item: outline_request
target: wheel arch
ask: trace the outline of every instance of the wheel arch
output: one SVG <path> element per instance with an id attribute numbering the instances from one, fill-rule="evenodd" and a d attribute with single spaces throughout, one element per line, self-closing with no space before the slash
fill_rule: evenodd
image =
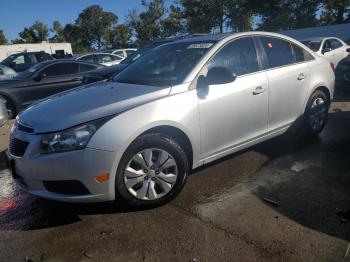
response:
<path id="1" fill-rule="evenodd" d="M 193 146 L 188 136 L 185 132 L 178 128 L 173 126 L 167 125 L 161 125 L 149 129 L 143 132 L 140 136 L 147 134 L 154 133 L 158 133 L 166 135 L 172 137 L 175 141 L 179 143 L 182 148 L 183 148 L 188 158 L 189 163 L 189 167 L 192 168 L 193 164 Z"/>

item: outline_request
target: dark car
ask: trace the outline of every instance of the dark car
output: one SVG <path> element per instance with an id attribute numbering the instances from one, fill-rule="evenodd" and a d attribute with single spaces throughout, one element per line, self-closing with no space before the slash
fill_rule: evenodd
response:
<path id="1" fill-rule="evenodd" d="M 0 63 L 11 68 L 17 72 L 21 72 L 26 70 L 30 68 L 33 65 L 37 63 L 54 59 L 52 56 L 46 53 L 41 51 L 42 52 L 25 52 L 13 54 L 9 56 Z"/>
<path id="2" fill-rule="evenodd" d="M 350 55 L 340 61 L 337 66 L 335 70 L 336 82 L 336 84 L 337 88 L 349 89 L 350 85 Z"/>
<path id="3" fill-rule="evenodd" d="M 31 104 L 36 101 L 45 98 L 49 96 L 81 85 L 84 73 L 98 68 L 102 68 L 103 66 L 95 64 L 71 60 L 53 60 L 39 63 L 33 66 L 29 69 L 9 78 L 4 78 L 0 80 L 0 97 L 6 101 L 6 106 L 11 117 L 13 117 L 18 113 Z"/>
<path id="4" fill-rule="evenodd" d="M 110 67 L 96 70 L 90 72 L 84 75 L 83 84 L 87 84 L 99 81 L 108 80 L 112 78 L 119 73 L 130 64 L 132 63 L 147 53 L 160 45 L 176 41 L 190 36 L 190 35 L 184 35 L 186 36 L 181 36 L 157 40 L 147 44 L 137 50 L 133 52 L 118 64 Z"/>

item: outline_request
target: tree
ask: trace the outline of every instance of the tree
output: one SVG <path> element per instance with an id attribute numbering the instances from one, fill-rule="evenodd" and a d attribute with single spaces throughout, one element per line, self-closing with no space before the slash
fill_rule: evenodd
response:
<path id="1" fill-rule="evenodd" d="M 131 46 L 132 44 L 131 42 L 132 32 L 131 28 L 127 25 L 125 24 L 121 24 L 110 30 L 107 36 L 106 37 L 106 46 L 107 44 L 109 48 L 125 48 Z"/>
<path id="2" fill-rule="evenodd" d="M 4 34 L 3 30 L 0 30 L 0 45 L 4 45 L 8 44 L 8 42 Z"/>
<path id="3" fill-rule="evenodd" d="M 129 24 L 133 30 L 136 36 L 138 45 L 143 44 L 149 41 L 153 41 L 161 36 L 161 25 L 160 27 L 161 19 L 166 11 L 163 0 L 154 0 L 147 4 L 146 1 L 142 1 L 142 3 L 147 9 L 146 11 L 139 13 L 134 9 L 129 12 Z"/>
<path id="4" fill-rule="evenodd" d="M 54 20 L 52 29 L 50 31 L 54 33 L 54 35 L 51 39 L 50 37 L 50 41 L 57 42 L 66 42 L 66 39 L 64 35 L 64 30 L 62 26 L 59 21 L 55 21 Z"/>
<path id="5" fill-rule="evenodd" d="M 227 16 L 228 17 L 227 22 L 227 27 L 231 28 L 233 31 L 240 32 L 245 31 L 249 31 L 253 29 L 253 19 L 254 7 L 250 4 L 249 0 L 234 0 L 232 1 L 228 1 L 226 8 Z"/>
<path id="6" fill-rule="evenodd" d="M 315 26 L 318 22 L 316 18 L 316 14 L 319 9 L 322 0 L 298 0 L 294 1 L 284 0 L 274 0 L 266 1 L 254 0 L 250 0 L 250 5 L 255 6 L 254 10 L 257 15 L 262 19 L 258 26 L 260 30 L 274 31 L 295 29 L 299 28 Z"/>
<path id="7" fill-rule="evenodd" d="M 79 36 L 83 38 L 83 42 L 88 42 L 91 48 L 95 48 L 99 50 L 105 45 L 105 39 L 109 32 L 112 27 L 116 25 L 118 21 L 118 17 L 113 13 L 104 11 L 100 6 L 96 5 L 92 5 L 81 12 L 75 22 L 75 26 L 79 29 Z"/>
<path id="8" fill-rule="evenodd" d="M 350 23 L 350 0 L 324 0 L 322 7 L 323 10 L 321 16 L 321 23 L 325 25 L 339 24 L 344 23 Z"/>
<path id="9" fill-rule="evenodd" d="M 37 21 L 33 24 L 33 25 L 27 28 L 26 26 L 23 31 L 19 33 L 19 35 L 23 42 L 28 43 L 38 43 L 44 41 L 46 41 L 48 37 L 48 29 L 46 25 L 41 22 Z M 19 39 L 15 40 L 18 41 L 18 40 Z"/>
<path id="10" fill-rule="evenodd" d="M 73 51 L 75 52 L 82 53 L 91 51 L 91 48 L 89 40 L 85 37 L 83 32 L 81 31 L 79 27 L 74 24 L 68 24 L 64 26 L 63 32 L 64 36 L 67 42 L 71 43 Z"/>
<path id="11" fill-rule="evenodd" d="M 171 5 L 170 8 L 170 12 L 168 16 L 160 21 L 161 31 L 161 37 L 168 37 L 177 35 L 178 33 L 185 32 L 184 17 L 183 13 L 180 7 L 179 6 Z"/>

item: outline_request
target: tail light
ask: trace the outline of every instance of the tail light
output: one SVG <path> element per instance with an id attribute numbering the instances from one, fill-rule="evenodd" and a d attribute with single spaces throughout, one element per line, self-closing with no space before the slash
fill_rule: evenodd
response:
<path id="1" fill-rule="evenodd" d="M 330 63 L 331 69 L 332 67 L 333 72 L 335 72 L 335 65 L 332 63 Z"/>

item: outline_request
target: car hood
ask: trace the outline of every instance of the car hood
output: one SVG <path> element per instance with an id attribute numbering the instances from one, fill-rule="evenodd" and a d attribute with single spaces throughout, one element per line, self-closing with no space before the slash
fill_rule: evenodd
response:
<path id="1" fill-rule="evenodd" d="M 137 106 L 169 95 L 171 88 L 159 87 L 109 82 L 83 86 L 75 89 L 52 96 L 42 101 L 31 106 L 19 115 L 19 121 L 23 124 L 34 128 L 35 133 L 45 133 L 59 131 L 87 122 L 104 117 L 120 113 L 124 111 Z"/>

